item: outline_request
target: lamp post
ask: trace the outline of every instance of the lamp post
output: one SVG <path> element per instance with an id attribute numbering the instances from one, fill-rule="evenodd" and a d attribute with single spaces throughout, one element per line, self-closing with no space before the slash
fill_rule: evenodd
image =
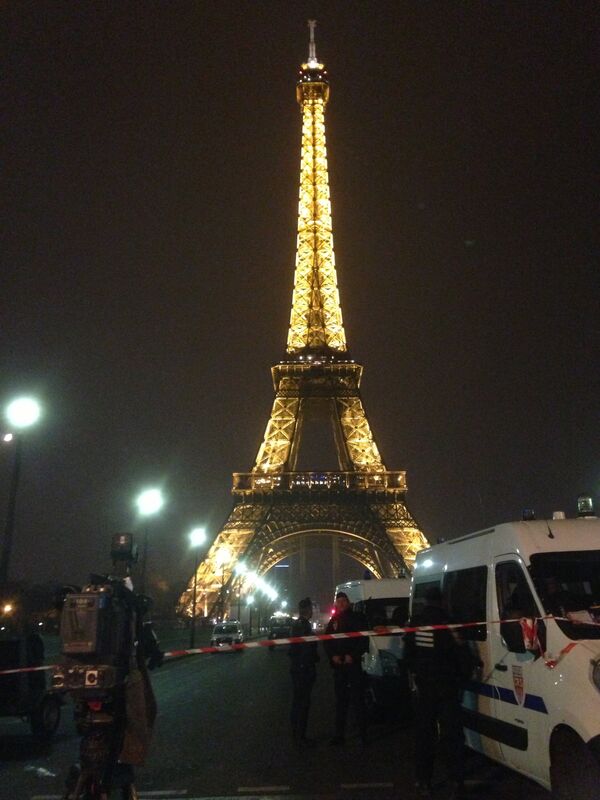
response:
<path id="1" fill-rule="evenodd" d="M 3 438 L 6 443 L 15 442 L 14 460 L 10 486 L 4 537 L 0 559 L 0 587 L 8 581 L 10 558 L 11 556 L 15 527 L 17 495 L 21 469 L 22 453 L 22 436 L 18 433 L 7 432 Z M 5 418 L 12 429 L 20 431 L 30 427 L 37 422 L 41 414 L 41 408 L 36 399 L 29 397 L 19 397 L 10 402 L 5 409 Z"/>
<path id="2" fill-rule="evenodd" d="M 241 596 L 242 586 L 244 578 L 248 571 L 246 566 L 243 562 L 239 562 L 235 568 L 235 572 L 238 578 L 237 617 L 239 622 L 241 619 Z"/>
<path id="3" fill-rule="evenodd" d="M 248 635 L 251 636 L 252 634 L 252 613 L 254 602 L 254 596 L 250 594 L 247 598 L 247 604 L 249 612 L 249 618 Z"/>
<path id="4" fill-rule="evenodd" d="M 136 502 L 138 513 L 143 517 L 149 517 L 154 515 L 160 511 L 164 504 L 164 499 L 161 490 L 156 488 L 150 488 L 142 491 L 137 497 Z M 148 544 L 148 523 L 146 522 L 144 526 L 143 537 L 143 545 L 142 562 L 140 584 L 140 591 L 143 595 L 145 591 Z"/>
<path id="5" fill-rule="evenodd" d="M 194 553 L 194 573 L 192 603 L 192 613 L 190 629 L 190 649 L 195 648 L 195 631 L 196 613 L 197 591 L 197 575 L 199 563 L 199 555 L 200 547 L 206 543 L 206 534 L 205 529 L 201 527 L 197 527 L 192 530 L 189 535 L 190 543 Z"/>
<path id="6" fill-rule="evenodd" d="M 227 545 L 222 545 L 216 553 L 215 556 L 215 561 L 217 569 L 221 569 L 221 576 L 222 580 L 221 589 L 221 602 L 222 606 L 221 613 L 221 619 L 223 619 L 225 615 L 225 568 L 232 558 L 232 553 L 230 549 Z"/>

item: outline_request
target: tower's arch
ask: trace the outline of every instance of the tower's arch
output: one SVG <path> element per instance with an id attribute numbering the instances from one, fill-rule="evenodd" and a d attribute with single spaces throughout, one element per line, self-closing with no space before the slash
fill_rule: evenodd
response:
<path id="1" fill-rule="evenodd" d="M 306 537 L 310 537 L 313 541 L 322 539 L 336 547 L 339 554 L 346 556 L 350 558 L 372 573 L 375 578 L 383 578 L 386 571 L 384 565 L 388 560 L 388 555 L 379 547 L 371 542 L 366 534 L 361 534 L 341 529 L 319 529 L 302 525 L 292 525 L 290 529 L 272 541 L 270 545 L 263 549 L 258 567 L 256 571 L 258 575 L 262 576 L 283 560 L 299 555 L 306 545 Z"/>

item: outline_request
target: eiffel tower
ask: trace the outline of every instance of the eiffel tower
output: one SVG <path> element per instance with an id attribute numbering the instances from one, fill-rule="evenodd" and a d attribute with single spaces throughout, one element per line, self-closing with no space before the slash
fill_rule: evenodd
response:
<path id="1" fill-rule="evenodd" d="M 324 114 L 330 91 L 325 65 L 317 60 L 314 36 L 315 21 L 310 21 L 309 58 L 300 68 L 295 93 L 303 115 L 297 243 L 294 290 L 285 359 L 271 367 L 275 396 L 269 421 L 252 471 L 233 474 L 233 509 L 196 573 L 196 610 L 198 614 L 224 613 L 226 593 L 236 579 L 236 564 L 261 577 L 283 559 L 299 553 L 302 564 L 307 535 L 326 535 L 332 539 L 334 561 L 341 553 L 354 559 L 378 577 L 394 577 L 413 564 L 416 552 L 428 544 L 406 506 L 406 473 L 386 469 L 372 434 L 359 391 L 363 367 L 349 358 L 337 285 L 328 176 Z M 316 415 L 325 413 L 332 423 L 339 471 L 296 471 L 304 422 Z M 191 611 L 194 576 L 180 599 L 180 610 Z"/>

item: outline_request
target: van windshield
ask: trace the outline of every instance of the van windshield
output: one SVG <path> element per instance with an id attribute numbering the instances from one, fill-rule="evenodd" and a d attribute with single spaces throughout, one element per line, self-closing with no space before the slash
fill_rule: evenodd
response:
<path id="1" fill-rule="evenodd" d="M 408 610 L 409 600 L 406 596 L 401 598 L 390 598 L 370 599 L 365 602 L 364 609 L 370 627 L 379 626 L 400 626 L 404 625 L 408 617 Z"/>
<path id="2" fill-rule="evenodd" d="M 238 629 L 238 626 L 234 624 L 224 624 L 222 625 L 217 625 L 214 630 L 214 634 L 229 634 L 236 633 Z"/>
<path id="3" fill-rule="evenodd" d="M 567 619 L 556 621 L 564 633 L 572 639 L 600 639 L 600 551 L 568 551 L 563 552 L 536 554 L 531 556 L 531 574 L 546 613 Z"/>

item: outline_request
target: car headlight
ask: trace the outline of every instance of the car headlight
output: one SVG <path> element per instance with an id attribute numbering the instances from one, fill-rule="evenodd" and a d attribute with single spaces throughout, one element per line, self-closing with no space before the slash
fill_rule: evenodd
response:
<path id="1" fill-rule="evenodd" d="M 600 691 L 600 659 L 595 659 L 597 660 L 591 662 L 592 666 L 592 679 L 597 689 Z"/>

